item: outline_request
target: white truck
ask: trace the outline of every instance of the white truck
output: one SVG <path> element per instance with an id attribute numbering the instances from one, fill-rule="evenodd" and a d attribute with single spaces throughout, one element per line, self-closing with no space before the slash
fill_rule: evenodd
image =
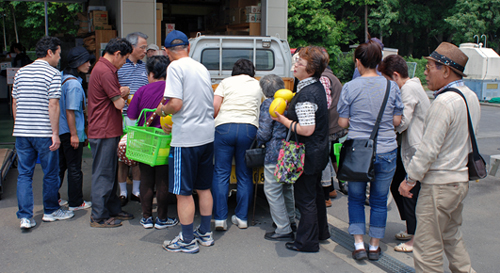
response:
<path id="1" fill-rule="evenodd" d="M 232 69 L 235 62 L 239 59 L 247 59 L 253 62 L 256 68 L 256 72 L 255 77 L 258 79 L 264 75 L 275 74 L 283 78 L 287 89 L 293 89 L 293 72 L 291 72 L 291 55 L 290 48 L 286 40 L 281 40 L 275 37 L 259 36 L 207 36 L 198 34 L 197 37 L 190 39 L 190 57 L 200 62 L 209 70 L 214 88 L 223 79 L 231 76 Z"/>

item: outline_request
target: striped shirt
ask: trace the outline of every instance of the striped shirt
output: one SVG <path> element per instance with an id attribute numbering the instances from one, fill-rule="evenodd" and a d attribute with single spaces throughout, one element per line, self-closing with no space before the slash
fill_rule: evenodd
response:
<path id="1" fill-rule="evenodd" d="M 119 69 L 117 73 L 119 82 L 122 87 L 126 86 L 130 88 L 130 95 L 132 95 L 141 87 L 148 84 L 148 76 L 146 68 L 145 63 L 140 60 L 135 65 L 131 60 L 127 59 L 125 64 Z M 123 109 L 125 112 L 128 108 L 127 104 Z"/>
<path id="2" fill-rule="evenodd" d="M 36 61 L 18 70 L 15 77 L 12 93 L 12 97 L 16 100 L 16 117 L 14 127 L 13 136 L 20 137 L 52 137 L 52 130 L 49 115 L 49 99 L 60 99 L 61 95 L 61 73 L 47 62 L 42 60 L 36 60 Z"/>

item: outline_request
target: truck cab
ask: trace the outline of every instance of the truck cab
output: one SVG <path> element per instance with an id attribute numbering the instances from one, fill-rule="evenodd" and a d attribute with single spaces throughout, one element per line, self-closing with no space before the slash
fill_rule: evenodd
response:
<path id="1" fill-rule="evenodd" d="M 263 76 L 270 74 L 275 74 L 285 79 L 285 83 L 290 80 L 293 85 L 293 74 L 291 71 L 291 55 L 289 46 L 287 40 L 281 40 L 275 37 L 257 36 L 207 36 L 198 34 L 197 37 L 190 39 L 190 57 L 200 62 L 209 70 L 212 81 L 212 85 L 216 85 L 225 78 L 230 77 L 234 63 L 239 59 L 247 59 L 252 61 L 256 67 L 255 76 L 258 79 Z"/>

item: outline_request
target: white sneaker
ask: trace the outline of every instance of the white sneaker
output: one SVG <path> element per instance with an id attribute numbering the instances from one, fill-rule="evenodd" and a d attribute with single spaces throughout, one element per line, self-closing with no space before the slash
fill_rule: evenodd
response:
<path id="1" fill-rule="evenodd" d="M 60 199 L 58 200 L 59 206 L 64 206 L 68 204 L 68 201 L 66 200 Z"/>
<path id="2" fill-rule="evenodd" d="M 20 227 L 22 229 L 29 229 L 36 226 L 36 223 L 34 219 L 32 217 L 31 219 L 25 218 L 21 218 Z"/>
<path id="3" fill-rule="evenodd" d="M 215 220 L 215 230 L 218 231 L 226 231 L 227 229 L 227 220 Z"/>
<path id="4" fill-rule="evenodd" d="M 239 227 L 238 228 L 242 229 L 246 229 L 248 227 L 247 222 L 246 220 L 242 220 L 240 219 L 235 215 L 233 215 L 231 219 L 233 224 L 234 224 Z"/>
<path id="5" fill-rule="evenodd" d="M 92 204 L 92 202 L 88 201 L 83 201 L 83 202 L 80 206 L 74 207 L 69 206 L 71 207 L 69 207 L 69 211 L 74 211 L 86 209 L 91 208 Z"/>
<path id="6" fill-rule="evenodd" d="M 50 222 L 58 220 L 63 220 L 68 219 L 74 217 L 74 213 L 70 211 L 66 210 L 62 208 L 59 208 L 59 209 L 50 214 L 44 214 L 42 218 L 43 221 Z"/>

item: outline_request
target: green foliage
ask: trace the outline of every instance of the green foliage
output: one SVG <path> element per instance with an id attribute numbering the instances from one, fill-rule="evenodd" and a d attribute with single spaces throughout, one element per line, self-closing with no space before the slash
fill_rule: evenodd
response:
<path id="1" fill-rule="evenodd" d="M 477 42 L 472 36 L 476 35 L 480 36 L 484 34 L 488 36 L 487 46 L 499 50 L 500 46 L 497 35 L 500 30 L 500 1 L 496 0 L 477 0 L 473 1 L 467 0 L 458 0 L 453 10 L 453 15 L 449 16 L 445 20 L 451 27 L 454 32 L 451 40 L 456 44 L 467 42 Z"/>
<path id="2" fill-rule="evenodd" d="M 351 80 L 355 69 L 354 64 L 353 55 L 354 57 L 354 49 L 350 50 L 352 51 L 342 54 L 338 55 L 338 56 L 334 62 L 331 62 L 331 67 L 333 72 L 339 79 L 343 84 Z"/>
<path id="3" fill-rule="evenodd" d="M 0 4 L 0 13 L 5 14 L 5 24 L 8 46 L 15 41 L 15 33 L 12 12 L 15 12 L 18 36 L 21 43 L 29 50 L 33 50 L 37 41 L 45 35 L 45 22 L 44 15 L 45 7 L 43 2 L 32 2 L 18 1 L 6 2 L 2 1 Z M 82 10 L 82 5 L 73 3 L 61 3 L 49 2 L 47 12 L 48 15 L 49 35 L 61 34 L 76 35 L 79 26 L 74 23 L 76 19 L 76 14 Z M 3 39 L 0 41 L 3 43 Z"/>
<path id="4" fill-rule="evenodd" d="M 417 63 L 417 66 L 415 72 L 415 77 L 418 77 L 423 85 L 426 85 L 426 81 L 424 73 L 425 69 L 425 65 L 427 64 L 427 60 L 424 58 L 423 57 L 419 58 L 415 58 L 411 56 L 406 56 L 408 57 L 403 57 L 406 61 L 407 62 L 413 62 Z"/>

